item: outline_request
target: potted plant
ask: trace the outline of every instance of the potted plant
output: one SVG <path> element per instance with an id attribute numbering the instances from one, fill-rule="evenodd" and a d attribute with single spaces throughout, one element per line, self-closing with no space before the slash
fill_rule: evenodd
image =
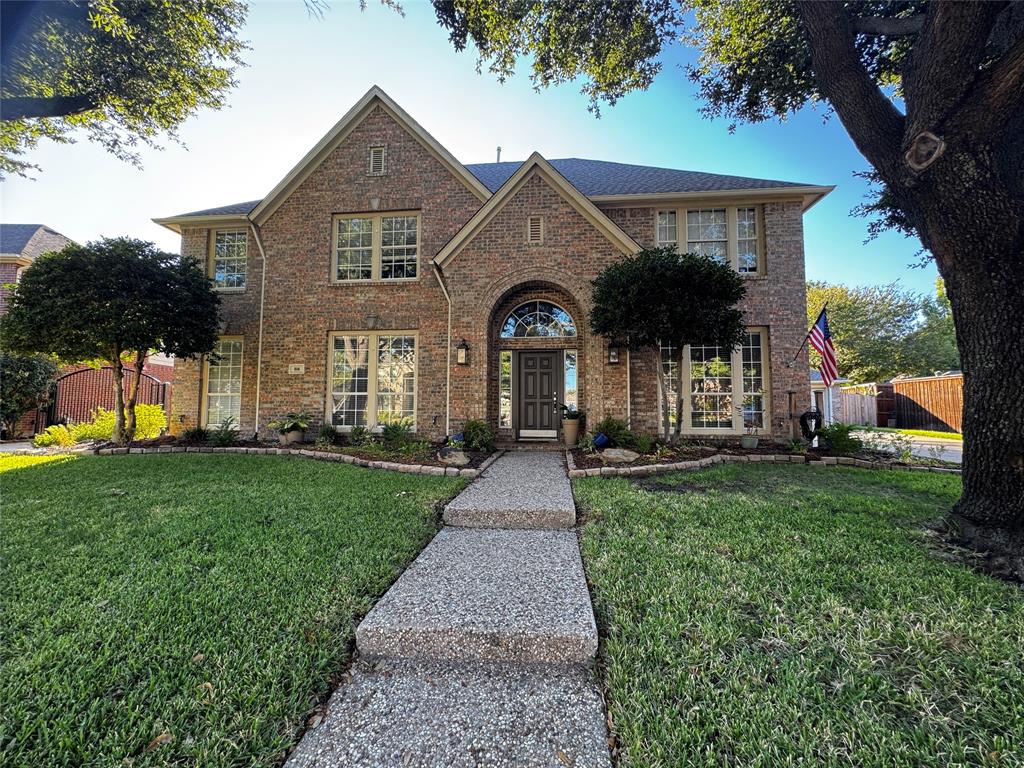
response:
<path id="1" fill-rule="evenodd" d="M 752 424 L 748 423 L 746 425 L 746 433 L 741 438 L 741 446 L 745 449 L 755 449 L 758 445 L 757 427 Z"/>
<path id="2" fill-rule="evenodd" d="M 573 447 L 577 444 L 582 414 L 576 407 L 572 406 L 562 405 L 563 416 L 562 417 L 562 423 L 564 440 L 566 447 Z"/>
<path id="3" fill-rule="evenodd" d="M 305 412 L 299 413 L 286 413 L 283 417 L 270 421 L 268 426 L 278 432 L 281 444 L 289 444 L 301 442 L 312 418 L 310 414 Z"/>

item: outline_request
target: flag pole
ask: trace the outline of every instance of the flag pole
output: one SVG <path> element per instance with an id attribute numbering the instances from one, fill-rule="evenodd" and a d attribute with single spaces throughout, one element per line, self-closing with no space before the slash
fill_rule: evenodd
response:
<path id="1" fill-rule="evenodd" d="M 811 327 L 805 335 L 800 347 L 794 356 L 791 362 L 795 362 L 805 347 L 810 334 L 813 329 L 817 324 L 821 317 L 825 312 L 828 302 L 826 301 Z"/>

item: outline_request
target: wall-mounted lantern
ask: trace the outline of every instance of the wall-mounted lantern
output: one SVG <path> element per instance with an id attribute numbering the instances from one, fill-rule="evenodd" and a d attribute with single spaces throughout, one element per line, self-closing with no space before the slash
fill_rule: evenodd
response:
<path id="1" fill-rule="evenodd" d="M 615 365 L 619 363 L 620 353 L 620 347 L 616 344 L 609 344 L 608 351 L 608 364 Z"/>
<path id="2" fill-rule="evenodd" d="M 468 358 L 469 346 L 466 340 L 463 338 L 456 348 L 456 363 L 459 365 L 464 365 L 468 364 Z"/>

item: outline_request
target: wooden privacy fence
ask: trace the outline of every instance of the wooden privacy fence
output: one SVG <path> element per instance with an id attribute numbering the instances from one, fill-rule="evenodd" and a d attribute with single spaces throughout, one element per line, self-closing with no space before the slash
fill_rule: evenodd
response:
<path id="1" fill-rule="evenodd" d="M 963 400 L 963 378 L 961 373 L 949 375 L 902 379 L 896 379 L 891 382 L 895 401 L 896 421 L 898 427 L 961 432 L 962 426 Z"/>
<path id="2" fill-rule="evenodd" d="M 875 395 L 864 391 L 856 391 L 856 388 L 841 388 L 836 417 L 839 421 L 849 424 L 877 426 L 877 403 Z"/>

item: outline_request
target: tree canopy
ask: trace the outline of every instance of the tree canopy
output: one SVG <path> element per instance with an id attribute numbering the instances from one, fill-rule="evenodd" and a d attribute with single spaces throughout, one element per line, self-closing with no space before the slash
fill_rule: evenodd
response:
<path id="1" fill-rule="evenodd" d="M 218 109 L 224 105 L 226 93 L 235 85 L 234 73 L 246 44 L 237 37 L 248 8 L 241 0 L 184 0 L 180 2 L 153 2 L 149 0 L 55 0 L 45 1 L 7 0 L 0 21 L 0 174 L 24 173 L 35 167 L 20 157 L 43 137 L 69 143 L 76 128 L 119 158 L 136 162 L 138 143 L 156 145 L 162 135 L 176 140 L 176 127 L 201 108 Z"/>
<path id="2" fill-rule="evenodd" d="M 875 286 L 852 287 L 815 281 L 807 283 L 807 308 L 808 326 L 814 321 L 827 302 L 829 324 L 835 346 L 840 375 L 858 383 L 887 380 L 900 375 L 929 375 L 938 370 L 958 369 L 959 363 L 954 331 L 940 279 L 936 298 L 927 297 L 899 287 L 898 283 Z M 811 351 L 812 361 L 816 362 L 818 353 Z"/>
<path id="3" fill-rule="evenodd" d="M 174 357 L 189 358 L 210 352 L 217 341 L 220 298 L 196 261 L 160 251 L 152 243 L 128 238 L 113 238 L 82 245 L 72 244 L 36 259 L 25 271 L 10 300 L 9 312 L 0 320 L 0 342 L 8 351 L 47 354 L 66 363 L 106 361 L 114 368 L 115 414 L 119 419 L 114 438 L 120 442 L 120 424 L 123 417 L 125 438 L 130 440 L 134 424 L 135 395 L 147 356 L 154 350 Z M 126 397 L 122 391 L 124 363 L 131 362 L 132 377 Z"/>

